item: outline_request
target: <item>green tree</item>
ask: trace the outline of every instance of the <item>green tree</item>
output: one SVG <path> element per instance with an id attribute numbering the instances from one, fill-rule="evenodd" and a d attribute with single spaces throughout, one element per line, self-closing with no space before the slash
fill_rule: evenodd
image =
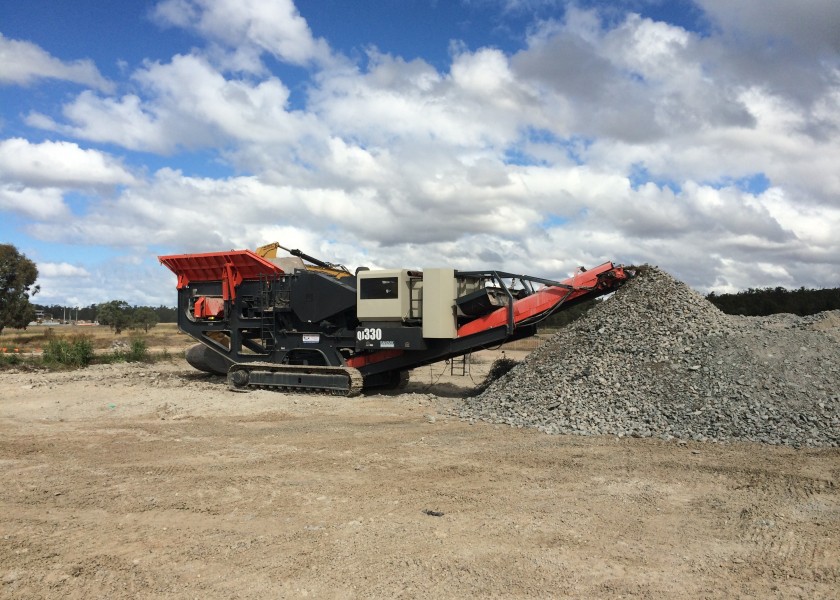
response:
<path id="1" fill-rule="evenodd" d="M 146 333 L 159 322 L 159 318 L 155 310 L 147 306 L 143 306 L 134 308 L 132 328 L 142 328 Z"/>
<path id="2" fill-rule="evenodd" d="M 97 305 L 97 319 L 100 324 L 107 325 L 113 330 L 115 334 L 120 334 L 122 330 L 132 325 L 133 321 L 133 309 L 127 302 L 120 300 L 114 300 Z"/>
<path id="3" fill-rule="evenodd" d="M 169 307 L 161 305 L 153 309 L 159 317 L 159 322 L 166 323 L 177 323 L 177 309 L 173 307 Z"/>
<path id="4" fill-rule="evenodd" d="M 8 244 L 0 244 L 0 333 L 5 327 L 24 328 L 36 317 L 34 306 L 30 302 L 30 296 L 34 296 L 41 288 L 34 284 L 38 276 L 38 272 L 35 263 L 19 252 L 15 246 Z"/>

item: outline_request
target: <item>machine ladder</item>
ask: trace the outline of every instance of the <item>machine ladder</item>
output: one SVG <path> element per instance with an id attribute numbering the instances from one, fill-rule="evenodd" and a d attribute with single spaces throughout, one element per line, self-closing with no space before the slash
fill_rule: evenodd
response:
<path id="1" fill-rule="evenodd" d="M 464 354 L 450 359 L 450 375 L 455 376 L 466 376 L 469 372 L 469 360 L 470 354 Z"/>
<path id="2" fill-rule="evenodd" d="M 275 297 L 274 285 L 277 276 L 260 274 L 259 278 L 260 282 L 260 333 L 261 343 L 267 352 L 271 352 L 275 349 L 276 339 Z"/>

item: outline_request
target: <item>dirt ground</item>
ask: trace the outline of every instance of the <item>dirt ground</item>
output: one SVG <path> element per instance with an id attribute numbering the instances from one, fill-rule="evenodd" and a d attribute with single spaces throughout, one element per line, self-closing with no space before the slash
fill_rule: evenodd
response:
<path id="1" fill-rule="evenodd" d="M 466 597 L 681 598 L 836 598 L 840 589 L 840 450 L 802 450 L 746 444 L 718 445 L 604 437 L 548 436 L 535 431 L 457 420 L 450 413 L 463 389 L 482 379 L 493 356 L 479 353 L 471 364 L 471 377 L 452 377 L 444 364 L 418 369 L 405 393 L 344 398 L 228 391 L 221 378 L 200 375 L 179 359 L 152 365 L 99 365 L 75 372 L 2 372 L 0 380 L 0 598 L 462 598 Z"/>

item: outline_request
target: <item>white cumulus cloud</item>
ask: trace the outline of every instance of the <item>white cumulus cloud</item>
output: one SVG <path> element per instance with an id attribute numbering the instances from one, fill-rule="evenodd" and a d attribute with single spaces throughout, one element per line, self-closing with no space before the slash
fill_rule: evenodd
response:
<path id="1" fill-rule="evenodd" d="M 313 36 L 306 20 L 302 18 L 292 0 L 165 0 L 157 5 L 154 12 L 155 17 L 162 23 L 195 30 L 210 39 L 241 51 L 243 46 L 253 46 L 272 55 L 280 60 L 299 65 L 331 63 L 331 52 L 325 40 Z"/>
<path id="2" fill-rule="evenodd" d="M 64 203 L 62 190 L 55 188 L 43 188 L 37 189 L 27 188 L 17 184 L 8 184 L 0 182 L 0 209 L 41 221 L 50 222 L 63 219 L 70 215 L 69 207 Z"/>
<path id="3" fill-rule="evenodd" d="M 271 76 L 258 82 L 245 78 L 227 78 L 203 57 L 192 54 L 174 56 L 169 64 L 150 63 L 135 72 L 132 77 L 141 87 L 143 95 L 131 94 L 119 98 L 105 97 L 86 91 L 62 109 L 68 123 L 59 123 L 38 113 L 27 116 L 30 125 L 98 142 L 111 142 L 133 150 L 143 150 L 168 154 L 180 149 L 191 149 L 223 145 L 228 142 L 294 144 L 315 125 L 314 120 L 302 113 L 287 110 L 289 90 L 279 80 Z"/>
<path id="4" fill-rule="evenodd" d="M 86 278 L 90 277 L 90 272 L 83 267 L 78 266 L 65 262 L 55 263 L 57 262 L 39 262 L 37 265 L 39 277 L 52 278 Z"/>
<path id="5" fill-rule="evenodd" d="M 29 85 L 41 78 L 69 81 L 91 87 L 107 93 L 114 89 L 114 84 L 102 76 L 91 60 L 78 60 L 67 62 L 54 57 L 37 45 L 27 41 L 9 39 L 0 34 L 0 83 L 23 85 Z"/>
<path id="6" fill-rule="evenodd" d="M 134 176 L 112 157 L 97 150 L 83 149 L 74 143 L 64 141 L 33 143 L 21 138 L 0 139 L 0 181 L 14 182 L 31 187 L 64 187 L 74 188 L 94 186 L 104 186 L 134 183 Z"/>

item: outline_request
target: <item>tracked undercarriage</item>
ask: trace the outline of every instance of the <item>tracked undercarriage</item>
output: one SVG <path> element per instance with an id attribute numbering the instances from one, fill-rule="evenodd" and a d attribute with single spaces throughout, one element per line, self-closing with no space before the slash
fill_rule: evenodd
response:
<path id="1" fill-rule="evenodd" d="M 232 367 L 227 376 L 228 387 L 235 391 L 244 391 L 251 388 L 263 388 L 294 392 L 314 392 L 345 396 L 354 396 L 359 394 L 363 388 L 364 380 L 361 373 L 355 368 L 299 365 L 279 365 L 268 363 L 241 363 Z"/>

